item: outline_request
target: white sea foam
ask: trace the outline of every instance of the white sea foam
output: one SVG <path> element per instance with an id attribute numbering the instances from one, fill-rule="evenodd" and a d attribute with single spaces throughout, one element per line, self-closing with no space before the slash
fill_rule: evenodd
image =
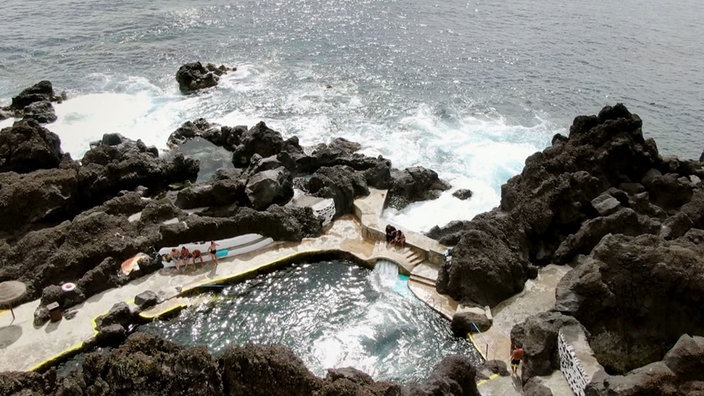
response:
<path id="1" fill-rule="evenodd" d="M 434 170 L 453 186 L 436 200 L 412 204 L 401 211 L 389 208 L 383 213 L 384 221 L 415 231 L 424 232 L 436 225 L 442 226 L 453 220 L 467 220 L 498 205 L 500 198 L 500 186 L 522 170 L 526 157 L 547 145 L 551 136 L 558 131 L 539 119 L 532 127 L 508 124 L 504 119 L 470 115 L 461 116 L 424 105 L 406 110 L 403 117 L 379 119 L 378 115 L 369 117 L 370 108 L 354 83 L 341 83 L 330 86 L 305 73 L 298 75 L 298 85 L 275 97 L 280 88 L 271 88 L 281 76 L 263 66 L 242 65 L 235 71 L 224 75 L 217 89 L 206 90 L 192 95 L 182 95 L 175 88 L 167 93 L 141 78 L 115 78 L 107 76 L 93 76 L 91 85 L 105 91 L 75 96 L 55 106 L 58 120 L 46 127 L 60 136 L 63 150 L 79 160 L 89 148 L 89 143 L 100 139 L 104 133 L 120 133 L 125 136 L 165 150 L 168 135 L 184 122 L 201 117 L 221 125 L 252 125 L 262 120 L 286 138 L 295 135 L 305 148 L 340 136 L 362 144 L 361 153 L 372 156 L 381 155 L 391 160 L 395 168 L 402 169 L 413 166 L 421 166 Z M 459 189 L 470 189 L 474 193 L 470 199 L 460 200 L 451 194 Z M 11 125 L 12 120 L 0 121 L 0 127 Z"/>

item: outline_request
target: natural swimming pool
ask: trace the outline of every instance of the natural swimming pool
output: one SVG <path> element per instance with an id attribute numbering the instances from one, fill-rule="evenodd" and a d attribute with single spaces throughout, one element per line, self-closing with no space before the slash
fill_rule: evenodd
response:
<path id="1" fill-rule="evenodd" d="M 316 375 L 324 376 L 327 368 L 354 367 L 371 375 L 376 380 L 386 380 L 408 383 L 424 380 L 436 364 L 449 354 L 462 354 L 470 356 L 479 364 L 481 358 L 469 341 L 452 335 L 448 321 L 412 295 L 407 286 L 407 278 L 399 275 L 395 263 L 379 262 L 373 271 L 344 259 L 292 265 L 236 284 L 213 287 L 208 302 L 184 310 L 177 317 L 167 320 L 157 320 L 143 326 L 139 329 L 185 345 L 205 345 L 216 355 L 229 345 L 250 342 L 260 344 L 281 343 L 291 348 Z"/>

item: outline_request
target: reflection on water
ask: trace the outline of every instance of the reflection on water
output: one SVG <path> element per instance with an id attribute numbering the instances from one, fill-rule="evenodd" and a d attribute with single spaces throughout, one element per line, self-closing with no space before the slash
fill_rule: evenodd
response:
<path id="1" fill-rule="evenodd" d="M 414 297 L 408 290 L 405 277 L 399 277 L 395 264 L 379 263 L 373 272 L 345 260 L 298 265 L 260 276 L 236 285 L 225 287 L 220 294 L 213 294 L 209 302 L 184 311 L 175 319 L 155 322 L 142 326 L 140 330 L 159 335 L 179 343 L 191 345 L 198 344 L 207 345 L 211 352 L 217 354 L 230 344 L 243 344 L 249 342 L 260 344 L 280 343 L 289 346 L 317 376 L 325 376 L 325 369 L 352 366 L 368 373 L 378 380 L 389 380 L 408 383 L 425 379 L 434 366 L 444 357 L 451 354 L 469 355 L 477 362 L 481 359 L 467 340 L 454 338 L 449 328 L 449 322 Z"/>

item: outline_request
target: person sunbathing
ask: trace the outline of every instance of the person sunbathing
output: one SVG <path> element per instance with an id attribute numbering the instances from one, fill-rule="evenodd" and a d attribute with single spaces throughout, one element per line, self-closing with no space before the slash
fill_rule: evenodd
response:
<path id="1" fill-rule="evenodd" d="M 194 249 L 192 253 L 192 257 L 193 265 L 195 265 L 196 258 L 197 259 L 199 259 L 201 264 L 202 262 L 203 264 L 203 260 L 201 251 L 198 249 Z"/>
<path id="2" fill-rule="evenodd" d="M 190 252 L 189 249 L 184 246 L 183 246 L 180 253 L 180 257 L 182 261 L 182 262 L 185 266 L 185 269 L 187 269 L 187 266 L 189 262 L 189 260 L 192 257 Z"/>

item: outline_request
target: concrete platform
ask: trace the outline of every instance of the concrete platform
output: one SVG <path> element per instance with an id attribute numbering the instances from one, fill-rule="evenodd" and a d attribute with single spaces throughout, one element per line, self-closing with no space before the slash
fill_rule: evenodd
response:
<path id="1" fill-rule="evenodd" d="M 386 191 L 371 189 L 370 195 L 355 201 L 355 214 L 336 219 L 320 237 L 303 239 L 300 243 L 276 242 L 261 249 L 221 260 L 220 265 L 210 263 L 194 266 L 180 272 L 173 268 L 163 269 L 135 280 L 121 287 L 105 291 L 70 309 L 76 313 L 72 319 L 53 322 L 37 327 L 33 327 L 33 314 L 39 303 L 39 299 L 14 308 L 16 320 L 12 321 L 9 311 L 0 311 L 0 371 L 23 371 L 36 370 L 80 349 L 95 336 L 95 319 L 104 314 L 117 302 L 127 302 L 134 309 L 134 296 L 149 289 L 156 293 L 162 303 L 140 313 L 144 318 L 150 319 L 198 302 L 199 298 L 191 292 L 209 285 L 232 281 L 263 271 L 273 270 L 277 266 L 320 253 L 343 252 L 353 255 L 361 264 L 373 267 L 377 260 L 384 259 L 397 263 L 403 273 L 410 274 L 409 288 L 420 299 L 447 318 L 451 319 L 459 305 L 452 298 L 437 293 L 434 286 L 446 247 L 420 234 L 405 230 L 408 248 L 396 248 L 385 243 L 385 227 L 379 220 L 385 204 Z M 479 351 L 489 350 L 487 358 L 507 360 L 510 348 L 508 336 L 513 325 L 524 320 L 527 316 L 541 311 L 554 304 L 554 287 L 567 269 L 551 265 L 542 270 L 537 280 L 527 282 L 525 291 L 494 308 L 494 326 L 487 332 L 475 338 Z M 484 395 L 510 395 L 515 387 L 512 379 L 499 378 L 481 383 L 480 392 Z"/>

